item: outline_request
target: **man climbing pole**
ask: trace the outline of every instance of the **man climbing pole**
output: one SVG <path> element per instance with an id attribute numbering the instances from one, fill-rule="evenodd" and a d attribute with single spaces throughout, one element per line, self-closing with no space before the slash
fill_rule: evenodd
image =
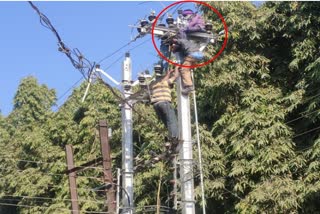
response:
<path id="1" fill-rule="evenodd" d="M 200 42 L 197 42 L 188 38 L 187 34 L 191 32 L 205 32 L 205 24 L 203 18 L 198 14 L 194 13 L 191 9 L 187 9 L 182 12 L 182 15 L 186 21 L 185 27 L 181 28 L 177 36 L 172 43 L 172 53 L 179 53 L 178 55 L 180 59 L 183 66 L 191 66 L 198 62 L 202 60 L 204 56 L 201 50 L 201 46 Z M 182 94 L 187 95 L 194 90 L 194 88 L 191 76 L 191 68 L 183 67 L 181 70 L 182 88 Z"/>
<path id="2" fill-rule="evenodd" d="M 179 133 L 176 115 L 171 103 L 172 100 L 170 87 L 174 82 L 179 75 L 178 68 L 174 70 L 169 70 L 166 75 L 163 75 L 163 67 L 160 65 L 155 65 L 154 69 L 156 76 L 156 80 L 150 84 L 151 94 L 151 105 L 152 103 L 156 113 L 159 118 L 164 124 L 168 130 L 169 134 L 169 139 L 174 147 L 178 143 Z M 171 73 L 174 75 L 170 78 Z"/>
<path id="3" fill-rule="evenodd" d="M 179 53 L 179 57 L 181 60 L 181 64 L 184 66 L 191 66 L 200 61 L 204 58 L 203 54 L 200 50 L 200 45 L 196 43 L 196 42 L 192 40 L 182 39 L 176 39 L 175 41 L 174 39 L 174 44 L 172 45 L 172 49 L 173 53 Z M 182 87 L 182 94 L 187 95 L 192 91 L 194 90 L 194 88 L 191 75 L 191 69 L 188 67 L 182 67 L 180 73 L 181 73 Z"/>

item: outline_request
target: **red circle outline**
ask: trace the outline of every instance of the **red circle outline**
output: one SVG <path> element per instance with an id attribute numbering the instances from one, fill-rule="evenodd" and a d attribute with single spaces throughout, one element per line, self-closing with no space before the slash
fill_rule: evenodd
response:
<path id="1" fill-rule="evenodd" d="M 207 65 L 212 62 L 222 53 L 226 46 L 228 38 L 228 29 L 225 21 L 223 17 L 215 8 L 204 2 L 199 1 L 187 0 L 185 1 L 178 1 L 169 5 L 160 12 L 155 19 L 155 20 L 152 25 L 151 35 L 152 37 L 152 42 L 156 50 L 161 57 L 168 62 L 172 64 L 180 67 L 189 68 L 195 68 Z M 190 66 L 188 66 L 176 63 L 165 57 L 160 51 L 157 47 L 154 37 L 154 29 L 157 22 L 159 18 L 168 8 L 173 6 L 177 4 L 185 3 L 186 2 L 192 2 L 204 5 L 208 7 L 218 15 L 224 26 L 225 34 L 225 38 L 222 46 L 218 53 L 212 58 L 209 60 L 203 63 Z"/>

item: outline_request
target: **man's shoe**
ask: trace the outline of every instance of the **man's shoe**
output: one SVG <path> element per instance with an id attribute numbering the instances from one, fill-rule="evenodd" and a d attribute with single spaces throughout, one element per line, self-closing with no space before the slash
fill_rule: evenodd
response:
<path id="1" fill-rule="evenodd" d="M 182 149 L 183 142 L 181 141 L 179 141 L 177 146 L 175 148 L 174 152 L 177 154 L 179 154 L 181 147 Z"/>
<path id="2" fill-rule="evenodd" d="M 181 92 L 183 95 L 190 95 L 188 94 L 192 91 L 194 91 L 194 87 L 192 86 L 187 86 L 183 88 Z"/>
<path id="3" fill-rule="evenodd" d="M 176 139 L 172 141 L 171 150 L 173 154 L 178 154 L 182 146 L 183 142 L 181 140 L 177 139 Z"/>

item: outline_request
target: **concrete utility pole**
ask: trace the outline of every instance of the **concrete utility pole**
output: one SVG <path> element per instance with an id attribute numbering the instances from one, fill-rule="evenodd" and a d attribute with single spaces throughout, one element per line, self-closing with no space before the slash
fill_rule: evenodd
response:
<path id="1" fill-rule="evenodd" d="M 122 171 L 123 169 L 122 176 L 122 188 L 129 194 L 122 195 L 122 199 L 124 207 L 124 213 L 133 213 L 133 207 L 134 209 L 133 202 L 133 152 L 132 129 L 133 131 L 132 124 L 132 110 L 130 106 L 130 102 L 128 99 L 127 103 L 122 103 Z M 123 63 L 123 82 L 122 91 L 125 99 L 129 97 L 131 93 L 132 68 L 130 54 L 126 52 L 125 59 Z"/>
<path id="2" fill-rule="evenodd" d="M 193 167 L 192 143 L 191 130 L 190 106 L 189 96 L 183 95 L 181 93 L 182 85 L 180 76 L 177 80 L 177 88 L 178 110 L 178 116 L 180 132 L 180 139 L 184 142 L 179 154 L 180 162 L 180 172 L 181 194 L 181 200 L 182 214 L 195 214 L 194 188 Z"/>

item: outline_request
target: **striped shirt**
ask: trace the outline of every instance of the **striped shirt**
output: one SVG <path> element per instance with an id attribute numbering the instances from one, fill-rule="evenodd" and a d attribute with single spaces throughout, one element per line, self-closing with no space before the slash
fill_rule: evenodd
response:
<path id="1" fill-rule="evenodd" d="M 153 104 L 158 102 L 165 101 L 171 102 L 172 99 L 171 94 L 170 85 L 171 83 L 172 85 L 174 80 L 171 78 L 167 80 L 157 80 L 150 85 L 151 93 L 151 103 Z"/>

